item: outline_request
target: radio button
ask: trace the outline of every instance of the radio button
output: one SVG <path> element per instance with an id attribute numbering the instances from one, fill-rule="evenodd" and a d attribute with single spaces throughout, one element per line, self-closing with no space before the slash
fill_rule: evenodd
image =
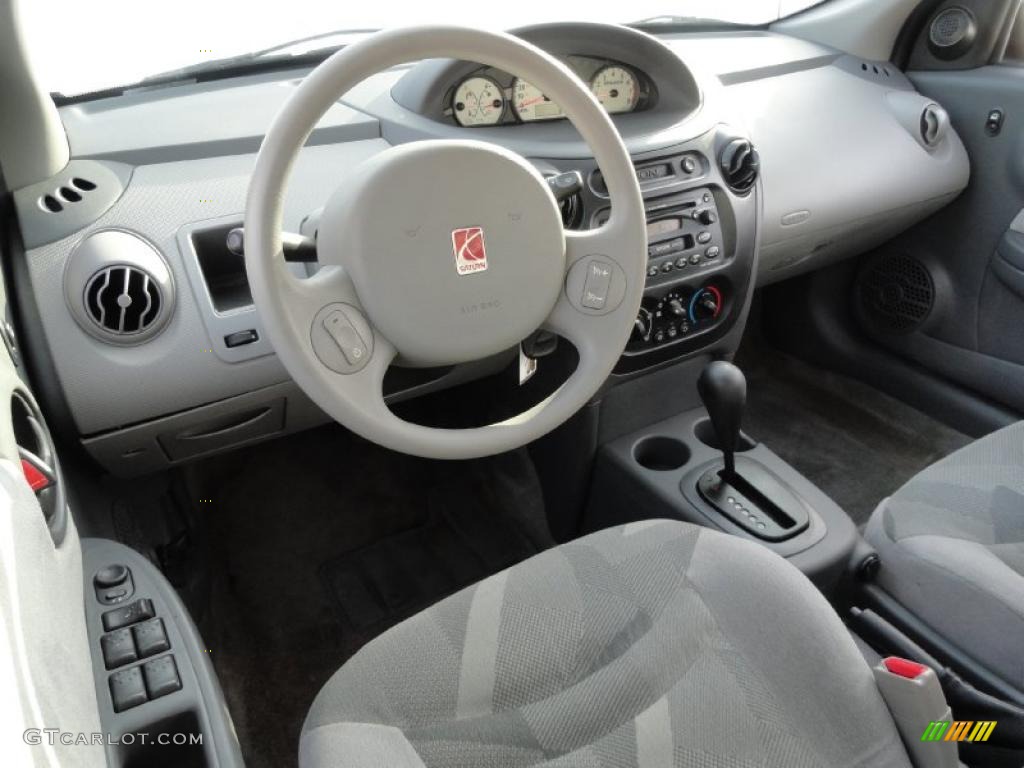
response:
<path id="1" fill-rule="evenodd" d="M 701 256 L 698 252 L 690 256 L 689 259 L 691 265 L 699 265 L 701 262 Z"/>
<path id="2" fill-rule="evenodd" d="M 701 231 L 697 236 L 697 242 L 701 244 L 706 244 L 710 242 L 712 238 L 712 234 L 708 231 Z"/>
<path id="3" fill-rule="evenodd" d="M 720 255 L 720 248 L 717 246 L 709 246 L 705 251 L 705 259 L 712 260 L 716 258 Z"/>
<path id="4" fill-rule="evenodd" d="M 675 261 L 675 265 L 677 269 L 682 269 L 686 267 L 688 263 L 688 259 L 685 255 L 680 257 Z"/>
<path id="5" fill-rule="evenodd" d="M 650 277 L 654 277 L 659 274 L 659 270 L 656 265 L 652 265 L 648 267 L 647 274 Z"/>
<path id="6" fill-rule="evenodd" d="M 668 273 L 672 271 L 674 267 L 673 262 L 667 261 L 661 264 L 661 272 Z"/>

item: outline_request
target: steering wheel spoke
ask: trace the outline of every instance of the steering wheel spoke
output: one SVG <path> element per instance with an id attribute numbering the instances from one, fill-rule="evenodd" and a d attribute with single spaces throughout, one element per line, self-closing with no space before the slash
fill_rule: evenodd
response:
<path id="1" fill-rule="evenodd" d="M 566 232 L 566 268 L 563 291 L 543 327 L 569 340 L 578 350 L 581 360 L 594 356 L 602 357 L 602 350 L 609 345 L 618 345 L 619 351 L 625 342 L 621 339 L 623 326 L 631 327 L 635 309 L 632 301 L 626 300 L 636 291 L 635 276 L 630 276 L 620 263 L 622 250 L 631 246 L 630 233 L 623 233 L 619 221 L 610 221 L 598 229 Z M 622 313 L 629 314 L 629 324 L 623 322 Z"/>

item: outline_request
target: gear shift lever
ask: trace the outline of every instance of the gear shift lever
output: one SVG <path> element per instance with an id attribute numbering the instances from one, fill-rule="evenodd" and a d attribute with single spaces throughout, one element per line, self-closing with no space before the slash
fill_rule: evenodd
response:
<path id="1" fill-rule="evenodd" d="M 739 438 L 741 421 L 746 399 L 746 379 L 741 370 L 731 363 L 724 361 L 714 361 L 703 370 L 698 381 L 698 392 L 707 410 L 724 456 L 725 468 L 721 478 L 727 481 L 735 477 L 735 451 Z"/>

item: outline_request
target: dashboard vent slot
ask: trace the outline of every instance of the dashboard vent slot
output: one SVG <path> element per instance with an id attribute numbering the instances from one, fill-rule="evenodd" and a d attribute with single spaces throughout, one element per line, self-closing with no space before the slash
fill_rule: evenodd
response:
<path id="1" fill-rule="evenodd" d="M 929 269 L 918 259 L 902 254 L 889 254 L 869 262 L 859 276 L 857 290 L 860 317 L 869 329 L 886 334 L 904 334 L 912 332 L 922 325 L 931 313 L 935 297 L 934 283 Z"/>
<path id="2" fill-rule="evenodd" d="M 162 296 L 157 282 L 146 272 L 135 267 L 125 266 L 113 266 L 102 269 L 94 274 L 87 283 L 85 291 L 86 310 L 90 318 L 105 332 L 121 336 L 141 333 L 150 328 L 160 315 Z"/>
<path id="3" fill-rule="evenodd" d="M 724 179 L 729 188 L 740 194 L 745 194 L 754 186 L 760 169 L 760 158 L 757 151 L 750 142 L 744 139 L 734 139 L 728 143 L 722 151 L 719 158 L 719 166 Z"/>
<path id="4" fill-rule="evenodd" d="M 38 202 L 42 209 L 51 213 L 59 213 L 63 211 L 66 203 L 78 203 L 84 199 L 84 195 L 97 189 L 97 184 L 85 178 L 76 176 L 61 184 L 54 192 L 45 194 L 39 197 Z"/>
<path id="5" fill-rule="evenodd" d="M 928 44 L 929 50 L 938 58 L 948 60 L 958 58 L 966 53 L 973 43 L 977 33 L 977 27 L 973 14 L 965 8 L 958 6 L 952 6 L 941 11 L 933 19 L 929 27 Z"/>

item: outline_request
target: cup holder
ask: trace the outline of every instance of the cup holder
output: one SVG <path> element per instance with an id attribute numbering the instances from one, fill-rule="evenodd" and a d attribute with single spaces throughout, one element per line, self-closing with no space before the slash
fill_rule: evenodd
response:
<path id="1" fill-rule="evenodd" d="M 722 450 L 716 433 L 709 418 L 704 418 L 695 423 L 694 428 L 694 434 L 702 443 L 716 450 Z M 754 448 L 756 444 L 751 438 L 741 431 L 736 449 L 737 452 L 743 452 Z"/>
<path id="2" fill-rule="evenodd" d="M 636 462 L 645 468 L 656 471 L 668 471 L 680 468 L 689 461 L 691 454 L 689 447 L 681 441 L 675 438 L 663 436 L 653 436 L 644 438 L 634 445 L 633 456 Z"/>

